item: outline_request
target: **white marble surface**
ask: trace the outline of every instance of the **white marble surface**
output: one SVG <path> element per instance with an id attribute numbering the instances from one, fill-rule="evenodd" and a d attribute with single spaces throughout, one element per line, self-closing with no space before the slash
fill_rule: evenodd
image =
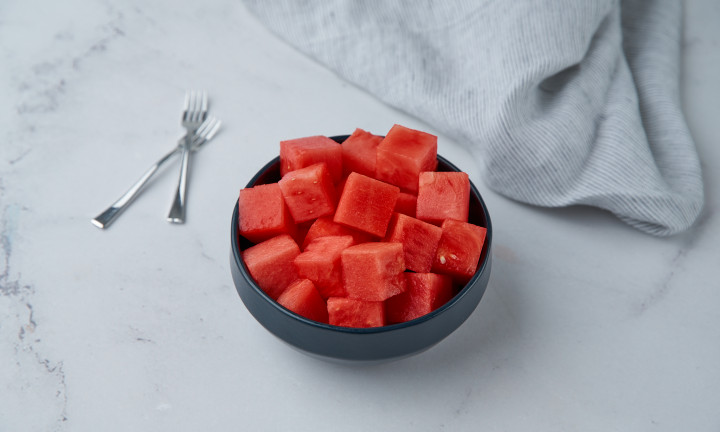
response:
<path id="1" fill-rule="evenodd" d="M 685 112 L 703 162 L 708 207 L 695 229 L 664 240 L 635 231 L 604 212 L 587 208 L 539 209 L 512 202 L 488 190 L 462 148 L 440 135 L 439 152 L 470 172 L 489 205 L 495 227 L 494 269 L 486 296 L 468 322 L 432 350 L 402 361 L 364 368 L 333 365 L 299 354 L 271 336 L 247 312 L 233 288 L 228 261 L 230 216 L 236 194 L 258 168 L 277 153 L 279 139 L 315 134 L 345 134 L 359 126 L 382 134 L 395 122 L 434 132 L 428 125 L 386 106 L 289 48 L 259 25 L 236 0 L 178 1 L 6 0 L 0 7 L 0 431 L 396 430 L 585 431 L 720 431 L 720 220 L 717 213 L 720 183 L 720 78 L 720 4 L 713 0 L 686 2 L 682 89 Z M 88 222 L 180 138 L 179 111 L 184 90 L 205 87 L 211 95 L 212 111 L 226 122 L 224 130 L 194 160 L 186 225 L 169 225 L 165 219 L 175 185 L 177 168 L 167 169 L 108 231 L 100 231 Z"/>

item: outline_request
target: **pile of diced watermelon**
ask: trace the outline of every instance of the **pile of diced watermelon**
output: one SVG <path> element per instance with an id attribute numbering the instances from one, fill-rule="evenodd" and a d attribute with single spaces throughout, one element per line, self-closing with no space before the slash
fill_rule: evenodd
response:
<path id="1" fill-rule="evenodd" d="M 358 129 L 341 144 L 322 135 L 280 142 L 280 181 L 243 189 L 239 193 L 239 233 L 254 244 L 243 251 L 243 259 L 252 277 L 265 292 L 283 306 L 309 319 L 338 326 L 353 327 L 375 327 L 412 320 L 435 310 L 450 300 L 476 272 L 487 229 L 468 222 L 470 187 L 468 175 L 463 172 L 437 172 L 437 136 L 396 125 L 383 137 Z"/>

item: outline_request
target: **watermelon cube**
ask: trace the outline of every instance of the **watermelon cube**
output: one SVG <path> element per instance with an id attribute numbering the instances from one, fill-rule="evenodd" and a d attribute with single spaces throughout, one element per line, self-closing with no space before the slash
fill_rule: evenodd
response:
<path id="1" fill-rule="evenodd" d="M 240 190 L 238 202 L 239 217 L 238 221 L 240 234 L 247 239 L 254 243 L 258 243 L 281 234 L 288 234 L 295 237 L 296 227 L 286 205 L 278 184 L 273 183 Z"/>
<path id="2" fill-rule="evenodd" d="M 380 327 L 385 325 L 385 320 L 384 303 L 381 301 L 365 301 L 347 298 L 337 297 L 327 299 L 327 307 L 329 319 L 329 324 L 337 326 L 361 328 Z"/>
<path id="3" fill-rule="evenodd" d="M 306 222 L 322 216 L 332 214 L 335 210 L 336 197 L 333 183 L 325 163 L 318 163 L 291 172 L 284 176 L 278 183 L 293 220 L 297 223 Z"/>
<path id="4" fill-rule="evenodd" d="M 384 236 L 395 206 L 399 191 L 398 187 L 380 181 L 357 173 L 351 173 L 348 177 L 337 207 L 333 221 L 379 237 Z"/>
<path id="5" fill-rule="evenodd" d="M 280 172 L 283 177 L 289 172 L 321 162 L 325 162 L 332 178 L 334 182 L 338 182 L 342 177 L 342 146 L 330 138 L 323 136 L 312 136 L 297 139 L 280 141 Z"/>
<path id="6" fill-rule="evenodd" d="M 302 278 L 306 278 L 313 282 L 323 298 L 336 296 L 340 297 L 346 295 L 342 277 L 341 252 L 353 244 L 353 238 L 349 236 L 327 236 L 315 239 L 308 244 L 304 251 L 297 256 L 294 261 L 298 274 Z"/>
<path id="7" fill-rule="evenodd" d="M 303 247 L 303 251 L 307 246 L 308 244 L 317 238 L 328 236 L 345 236 L 350 235 L 353 239 L 353 244 L 358 244 L 366 242 L 373 241 L 374 237 L 367 233 L 353 229 L 335 222 L 331 216 L 325 216 L 317 219 L 313 222 L 304 238 Z"/>
<path id="8" fill-rule="evenodd" d="M 417 218 L 439 226 L 446 219 L 452 219 L 467 222 L 468 218 L 470 193 L 470 184 L 468 174 L 464 172 L 421 172 L 419 178 L 419 185 L 416 214 Z"/>
<path id="9" fill-rule="evenodd" d="M 405 192 L 418 193 L 418 180 L 420 172 L 427 171 L 434 171 L 437 166 L 437 137 L 421 131 L 411 129 L 398 125 L 394 125 L 377 148 L 376 171 L 375 179 L 399 186 Z"/>
<path id="10" fill-rule="evenodd" d="M 406 193 L 401 191 L 398 196 L 398 197 L 394 211 L 398 213 L 401 213 L 412 217 L 416 217 L 417 196 L 412 194 Z"/>
<path id="11" fill-rule="evenodd" d="M 406 273 L 406 284 L 407 288 L 405 292 L 385 300 L 387 323 L 397 323 L 409 321 L 427 314 L 443 305 L 453 297 L 453 282 L 451 277 L 432 273 Z"/>
<path id="12" fill-rule="evenodd" d="M 425 273 L 430 271 L 435 257 L 435 253 L 442 234 L 441 228 L 400 213 L 395 213 L 392 218 L 384 241 L 401 243 L 403 245 L 404 257 L 406 268 L 415 272 Z"/>
<path id="13" fill-rule="evenodd" d="M 307 279 L 299 279 L 294 282 L 281 294 L 277 300 L 279 304 L 296 313 L 309 319 L 320 322 L 328 323 L 328 316 L 327 305 L 312 282 Z"/>
<path id="14" fill-rule="evenodd" d="M 342 251 L 341 259 L 344 283 L 348 298 L 367 301 L 381 301 L 405 291 L 405 280 L 404 276 L 405 266 L 402 244 L 398 243 L 375 242 L 361 244 L 352 246 Z"/>
<path id="15" fill-rule="evenodd" d="M 352 172 L 356 172 L 371 177 L 375 177 L 375 171 L 377 148 L 384 137 L 377 136 L 358 128 L 342 144 L 343 168 L 343 172 L 346 177 Z"/>
<path id="16" fill-rule="evenodd" d="M 241 254 L 250 274 L 256 282 L 272 299 L 276 300 L 288 286 L 299 277 L 293 262 L 300 253 L 300 249 L 294 239 L 288 235 L 283 234 L 257 244 L 248 248 Z"/>
<path id="17" fill-rule="evenodd" d="M 431 272 L 450 275 L 457 281 L 463 283 L 467 282 L 475 273 L 482 250 L 486 234 L 486 228 L 465 222 L 447 219 L 442 224 L 442 233 L 433 264 Z"/>

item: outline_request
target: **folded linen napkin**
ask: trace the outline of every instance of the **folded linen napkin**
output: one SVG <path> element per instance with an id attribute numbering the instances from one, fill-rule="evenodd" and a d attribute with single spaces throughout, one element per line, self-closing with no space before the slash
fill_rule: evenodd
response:
<path id="1" fill-rule="evenodd" d="M 280 37 L 385 102 L 418 117 L 468 147 L 484 166 L 483 177 L 489 187 L 513 199 L 540 206 L 592 205 L 608 210 L 633 227 L 660 236 L 677 233 L 691 226 L 703 207 L 704 197 L 701 172 L 697 154 L 682 113 L 678 92 L 682 4 L 674 0 L 586 1 L 567 0 L 369 1 L 342 0 L 306 1 L 243 0 L 250 11 Z"/>

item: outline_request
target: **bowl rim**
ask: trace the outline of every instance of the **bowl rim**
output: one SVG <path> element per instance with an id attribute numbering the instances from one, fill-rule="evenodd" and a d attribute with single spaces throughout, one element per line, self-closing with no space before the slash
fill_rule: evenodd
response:
<path id="1" fill-rule="evenodd" d="M 251 276 L 242 257 L 240 249 L 238 219 L 239 215 L 238 202 L 236 198 L 231 223 L 231 237 L 233 258 L 243 277 L 248 283 L 252 290 L 280 312 L 302 323 L 323 330 L 351 334 L 374 334 L 391 332 L 418 325 L 430 320 L 437 316 L 442 314 L 451 309 L 463 299 L 472 288 L 475 282 L 486 270 L 491 251 L 492 239 L 492 225 L 489 213 L 483 198 L 472 181 L 470 180 L 471 193 L 477 197 L 479 203 L 486 221 L 486 238 L 483 246 L 484 258 L 471 278 L 453 298 L 437 309 L 427 314 L 409 321 L 377 327 L 360 328 L 337 326 L 312 320 L 302 316 L 281 305 L 260 288 Z M 245 187 L 253 187 L 263 174 L 279 162 L 280 157 L 276 156 L 262 167 L 251 179 Z M 462 171 L 445 158 L 438 154 L 436 159 L 454 171 Z M 330 138 L 340 143 L 350 135 L 331 136 Z"/>

